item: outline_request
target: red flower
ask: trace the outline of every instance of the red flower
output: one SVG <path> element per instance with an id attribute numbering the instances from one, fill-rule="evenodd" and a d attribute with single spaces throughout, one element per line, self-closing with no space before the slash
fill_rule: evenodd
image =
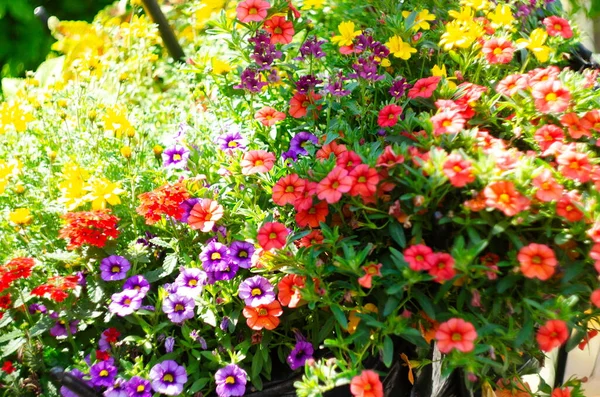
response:
<path id="1" fill-rule="evenodd" d="M 487 41 L 486 41 L 482 49 L 482 53 L 486 56 L 486 60 L 491 64 L 505 64 L 510 62 L 513 58 L 514 48 L 509 40 L 502 38 L 493 38 Z"/>
<path id="2" fill-rule="evenodd" d="M 441 283 L 452 279 L 456 274 L 454 267 L 455 260 L 450 254 L 446 253 L 434 253 L 426 257 L 427 262 L 430 267 L 428 270 L 429 274 L 434 277 L 434 281 Z"/>
<path id="3" fill-rule="evenodd" d="M 352 186 L 353 181 L 348 172 L 343 168 L 339 167 L 335 167 L 325 178 L 318 183 L 317 190 L 317 197 L 322 200 L 326 200 L 330 204 L 337 203 L 341 198 L 343 193 L 349 192 Z"/>
<path id="4" fill-rule="evenodd" d="M 554 389 L 551 395 L 551 397 L 571 397 L 571 393 L 569 389 L 567 388 L 562 388 L 564 389 L 559 388 L 555 388 L 557 389 Z"/>
<path id="5" fill-rule="evenodd" d="M 600 288 L 593 291 L 590 297 L 592 304 L 598 308 L 600 308 Z"/>
<path id="6" fill-rule="evenodd" d="M 559 165 L 558 171 L 567 178 L 582 183 L 588 182 L 590 180 L 590 176 L 592 169 L 592 165 L 587 154 L 578 152 L 574 150 L 566 150 L 557 156 L 556 160 Z"/>
<path id="7" fill-rule="evenodd" d="M 107 238 L 117 238 L 119 234 L 117 227 L 118 218 L 112 215 L 109 209 L 105 209 L 86 212 L 69 212 L 62 217 L 67 222 L 59 232 L 59 237 L 70 240 L 66 248 L 73 249 L 86 244 L 102 248 L 106 243 Z"/>
<path id="8" fill-rule="evenodd" d="M 13 373 L 16 369 L 11 361 L 5 361 L 0 369 L 4 372 L 8 374 L 9 374 Z"/>
<path id="9" fill-rule="evenodd" d="M 303 94 L 297 93 L 291 98 L 290 103 L 290 107 L 289 112 L 292 117 L 296 118 L 300 118 L 306 116 L 308 112 L 308 107 L 315 104 L 322 96 L 315 93 L 311 92 L 307 94 Z M 315 116 L 319 117 L 318 116 L 317 112 L 315 112 Z M 318 110 L 322 106 L 317 106 Z"/>
<path id="10" fill-rule="evenodd" d="M 111 327 L 102 332 L 102 334 L 108 343 L 114 343 L 118 341 L 118 337 L 119 337 L 121 333 L 115 328 Z"/>
<path id="11" fill-rule="evenodd" d="M 7 293 L 7 294 L 0 296 L 0 308 L 7 310 L 10 308 L 11 301 L 11 297 L 10 293 Z"/>
<path id="12" fill-rule="evenodd" d="M 349 193 L 352 196 L 357 196 L 368 197 L 375 194 L 380 178 L 376 169 L 370 167 L 366 164 L 360 164 L 350 171 L 349 176 L 355 181 Z"/>
<path id="13" fill-rule="evenodd" d="M 391 105 L 387 105 L 380 110 L 378 118 L 378 125 L 381 127 L 391 127 L 397 124 L 398 118 L 402 112 L 402 107 L 394 104 L 389 104 Z"/>
<path id="14" fill-rule="evenodd" d="M 571 97 L 570 92 L 564 87 L 560 81 L 544 81 L 533 85 L 532 94 L 535 100 L 535 106 L 537 110 L 543 113 L 559 113 L 564 112 L 568 108 Z"/>
<path id="15" fill-rule="evenodd" d="M 582 205 L 580 195 L 575 191 L 571 191 L 564 194 L 556 204 L 556 214 L 563 217 L 570 222 L 577 222 L 583 219 L 584 215 L 582 211 L 578 207 Z"/>
<path id="16" fill-rule="evenodd" d="M 416 271 L 429 270 L 431 267 L 431 263 L 426 259 L 433 254 L 433 250 L 427 246 L 422 244 L 414 245 L 409 247 L 404 250 L 403 255 L 405 260 L 408 264 L 410 269 Z"/>
<path id="17" fill-rule="evenodd" d="M 553 177 L 551 171 L 548 169 L 544 169 L 541 174 L 537 175 L 532 181 L 533 186 L 537 188 L 535 195 L 538 200 L 545 202 L 549 202 L 553 201 L 558 200 L 562 197 L 563 193 L 563 186 L 556 181 Z"/>
<path id="18" fill-rule="evenodd" d="M 278 292 L 278 299 L 282 305 L 292 308 L 298 307 L 301 302 L 302 298 L 300 289 L 305 286 L 305 277 L 293 274 L 287 274 L 280 280 L 277 286 Z"/>
<path id="19" fill-rule="evenodd" d="M 268 20 L 264 22 L 263 28 L 271 34 L 271 44 L 281 43 L 282 44 L 289 44 L 292 40 L 295 32 L 292 21 L 287 21 L 284 17 L 280 16 L 274 16 Z"/>
<path id="20" fill-rule="evenodd" d="M 551 16 L 544 19 L 543 23 L 546 27 L 547 32 L 549 36 L 561 36 L 566 39 L 573 37 L 573 32 L 568 21 L 566 19 L 556 16 Z M 555 397 L 554 395 L 551 397 Z"/>
<path id="21" fill-rule="evenodd" d="M 324 237 L 321 231 L 319 230 L 312 230 L 309 234 L 299 239 L 297 243 L 298 247 L 309 247 L 322 244 Z"/>
<path id="22" fill-rule="evenodd" d="M 468 184 L 475 181 L 475 176 L 473 173 L 473 169 L 471 161 L 463 159 L 461 155 L 457 153 L 454 153 L 449 155 L 443 166 L 443 172 L 449 179 L 451 184 L 456 187 L 463 187 Z"/>
<path id="23" fill-rule="evenodd" d="M 525 90 L 529 84 L 528 80 L 527 75 L 513 74 L 506 77 L 500 81 L 496 87 L 496 91 L 501 94 L 508 96 L 512 96 L 521 90 Z"/>
<path id="24" fill-rule="evenodd" d="M 430 76 L 432 77 L 423 78 L 417 81 L 413 87 L 409 90 L 407 94 L 408 98 L 413 99 L 418 97 L 427 98 L 431 97 L 438 85 L 442 78 L 438 76 Z"/>
<path id="25" fill-rule="evenodd" d="M 396 155 L 392 147 L 388 145 L 385 148 L 383 153 L 378 157 L 376 165 L 378 167 L 383 167 L 388 168 L 404 162 L 404 155 Z"/>
<path id="26" fill-rule="evenodd" d="M 48 298 L 57 302 L 63 302 L 69 295 L 66 291 L 72 290 L 78 286 L 79 277 L 75 275 L 76 276 L 54 276 L 49 278 L 46 283 L 35 288 L 31 291 L 31 295 Z"/>
<path id="27" fill-rule="evenodd" d="M 337 159 L 342 153 L 348 151 L 345 145 L 333 141 L 328 144 L 324 145 L 317 151 L 315 155 L 316 159 L 323 160 L 327 160 L 331 156 L 332 152 Z"/>
<path id="28" fill-rule="evenodd" d="M 372 263 L 362 267 L 366 274 L 358 279 L 358 283 L 363 287 L 368 289 L 372 287 L 372 278 L 375 276 L 381 276 L 381 267 L 384 266 L 380 263 L 378 264 Z"/>
<path id="29" fill-rule="evenodd" d="M 287 204 L 293 204 L 299 198 L 300 198 L 305 189 L 306 181 L 302 179 L 296 174 L 290 174 L 278 180 L 278 182 L 273 186 L 272 193 L 272 199 L 274 203 L 281 206 L 285 206 Z"/>
<path id="30" fill-rule="evenodd" d="M 299 196 L 294 202 L 293 205 L 296 211 L 307 210 L 312 207 L 313 203 L 313 198 L 316 194 L 316 191 L 318 184 L 315 182 L 303 180 L 305 184 L 303 192 Z"/>
<path id="31" fill-rule="evenodd" d="M 584 349 L 588 343 L 591 339 L 598 335 L 599 332 L 596 330 L 590 330 L 584 338 L 578 345 L 578 346 L 580 350 L 584 350 Z"/>
<path id="32" fill-rule="evenodd" d="M 312 205 L 309 209 L 303 210 L 298 211 L 295 218 L 297 223 L 299 227 L 304 227 L 308 226 L 312 228 L 320 227 L 319 226 L 321 222 L 325 222 L 327 216 L 329 212 L 329 208 L 327 202 L 321 201 L 317 203 Z"/>
<path id="33" fill-rule="evenodd" d="M 486 271 L 486 276 L 489 280 L 493 280 L 497 279 L 498 275 L 498 271 L 499 269 L 497 264 L 500 260 L 499 256 L 493 253 L 487 253 L 481 257 L 480 256 L 480 261 L 484 266 L 488 267 L 489 270 Z"/>
<path id="34" fill-rule="evenodd" d="M 375 371 L 369 370 L 363 370 L 360 375 L 355 376 L 351 381 L 350 385 L 350 389 L 352 396 L 357 397 L 384 397 L 383 386 L 379 378 L 379 376 Z"/>
<path id="35" fill-rule="evenodd" d="M 156 223 L 161 220 L 162 215 L 169 216 L 179 220 L 185 212 L 184 208 L 180 207 L 180 204 L 190 197 L 183 183 L 175 183 L 162 186 L 150 192 L 144 193 L 138 196 L 142 203 L 137 207 L 136 212 L 140 215 L 144 216 L 147 225 L 151 225 Z"/>
<path id="36" fill-rule="evenodd" d="M 451 318 L 451 319 L 441 324 L 440 324 L 435 336 L 440 352 L 447 354 L 455 349 L 461 352 L 466 353 L 473 351 L 474 347 L 474 342 L 478 336 L 475 328 L 472 323 L 463 320 L 459 318 Z"/>
<path id="37" fill-rule="evenodd" d="M 513 183 L 509 181 L 498 181 L 490 184 L 484 189 L 483 193 L 486 200 L 486 206 L 500 210 L 507 216 L 513 216 L 529 207 L 530 201 L 516 190 Z"/>
<path id="38" fill-rule="evenodd" d="M 520 249 L 517 258 L 520 264 L 520 268 L 525 277 L 532 278 L 537 278 L 544 281 L 550 278 L 554 273 L 558 263 L 554 251 L 549 247 L 543 244 L 532 243 Z"/>
<path id="39" fill-rule="evenodd" d="M 262 107 L 255 115 L 255 119 L 265 126 L 270 126 L 274 125 L 279 121 L 284 120 L 286 117 L 285 113 L 278 111 L 271 107 Z"/>
<path id="40" fill-rule="evenodd" d="M 581 120 L 581 127 L 587 131 L 587 136 L 591 136 L 589 130 L 594 130 L 600 133 L 600 111 L 597 109 L 593 109 L 584 115 Z"/>
<path id="41" fill-rule="evenodd" d="M 580 119 L 576 113 L 566 113 L 561 117 L 560 121 L 563 126 L 568 128 L 568 132 L 572 139 L 578 139 L 584 136 L 591 137 L 590 127 L 584 119 Z M 598 126 L 600 130 L 600 123 Z"/>
<path id="42" fill-rule="evenodd" d="M 290 231 L 282 224 L 278 222 L 266 222 L 261 228 L 258 232 L 257 237 L 259 244 L 263 250 L 277 249 L 281 249 L 285 246 L 287 237 Z"/>
<path id="43" fill-rule="evenodd" d="M 566 323 L 561 320 L 549 320 L 537 331 L 536 339 L 541 350 L 545 352 L 549 352 L 565 343 L 569 336 L 569 331 Z"/>
<path id="44" fill-rule="evenodd" d="M 443 110 L 430 118 L 433 125 L 433 132 L 436 136 L 443 134 L 454 134 L 458 133 L 463 130 L 466 121 L 457 110 Z"/>
<path id="45" fill-rule="evenodd" d="M 336 166 L 344 169 L 350 172 L 358 165 L 362 164 L 362 159 L 356 152 L 349 150 L 340 153 L 336 157 Z"/>
<path id="46" fill-rule="evenodd" d="M 110 354 L 107 352 L 100 350 L 96 350 L 96 360 L 99 361 L 106 361 L 110 359 Z"/>
<path id="47" fill-rule="evenodd" d="M 559 127 L 555 125 L 551 124 L 547 124 L 537 129 L 534 135 L 535 140 L 537 141 L 542 151 L 542 156 L 552 155 L 560 145 L 555 145 L 555 143 L 563 143 L 565 136 L 563 130 Z"/>

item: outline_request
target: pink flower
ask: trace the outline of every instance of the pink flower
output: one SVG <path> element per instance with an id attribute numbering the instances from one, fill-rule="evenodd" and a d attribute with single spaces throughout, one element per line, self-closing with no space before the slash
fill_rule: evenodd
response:
<path id="1" fill-rule="evenodd" d="M 440 325 L 435 335 L 438 347 L 441 353 L 447 354 L 455 349 L 461 352 L 466 353 L 470 352 L 474 350 L 474 342 L 478 336 L 475 328 L 472 323 L 463 320 L 459 318 L 451 318 L 451 319 L 441 324 Z"/>
<path id="2" fill-rule="evenodd" d="M 335 167 L 325 178 L 318 183 L 317 190 L 317 196 L 320 200 L 324 200 L 331 204 L 338 202 L 341 198 L 343 193 L 347 193 L 351 190 L 353 183 L 353 179 L 349 175 L 348 171 L 340 167 Z"/>
<path id="3" fill-rule="evenodd" d="M 403 253 L 404 259 L 408 264 L 410 269 L 415 271 L 428 270 L 431 268 L 430 262 L 426 259 L 430 256 L 434 254 L 431 248 L 427 246 L 422 244 L 413 245 L 405 249 Z"/>
<path id="4" fill-rule="evenodd" d="M 435 135 L 448 134 L 455 134 L 460 132 L 464 128 L 466 120 L 461 116 L 459 112 L 454 110 L 444 110 L 431 117 L 430 119 L 433 124 L 433 131 Z"/>
<path id="5" fill-rule="evenodd" d="M 271 6 L 269 2 L 262 0 L 246 0 L 240 3 L 239 3 L 236 9 L 238 18 L 241 22 L 245 23 L 252 22 L 259 22 L 265 19 L 267 15 L 267 11 Z"/>
<path id="6" fill-rule="evenodd" d="M 486 41 L 482 49 L 482 53 L 486 56 L 486 60 L 491 64 L 505 64 L 510 62 L 513 58 L 514 48 L 509 40 L 502 38 L 493 38 L 490 40 Z"/>
<path id="7" fill-rule="evenodd" d="M 451 184 L 456 187 L 462 187 L 476 180 L 473 173 L 473 169 L 471 161 L 463 159 L 461 155 L 457 153 L 454 153 L 449 155 L 443 166 L 443 172 L 449 179 Z"/>
<path id="8" fill-rule="evenodd" d="M 561 36 L 566 39 L 572 38 L 573 33 L 569 23 L 566 19 L 556 16 L 551 16 L 544 19 L 543 22 L 546 27 L 547 32 L 549 36 Z"/>
<path id="9" fill-rule="evenodd" d="M 378 125 L 381 127 L 391 127 L 397 124 L 398 118 L 402 112 L 402 107 L 398 106 L 394 104 L 386 105 L 379 113 L 378 120 Z"/>
<path id="10" fill-rule="evenodd" d="M 242 168 L 242 174 L 247 175 L 258 173 L 263 173 L 267 172 L 273 168 L 275 160 L 274 154 L 267 152 L 263 150 L 253 150 L 246 153 L 245 154 L 240 164 Z"/>
<path id="11" fill-rule="evenodd" d="M 564 87 L 560 81 L 545 81 L 535 84 L 532 89 L 532 95 L 535 100 L 535 106 L 537 110 L 543 113 L 560 113 L 566 111 L 569 106 L 569 103 L 571 99 L 571 93 Z"/>
<path id="12" fill-rule="evenodd" d="M 438 76 L 430 76 L 432 77 L 423 78 L 417 81 L 407 94 L 407 98 L 413 99 L 419 97 L 428 98 L 432 96 L 442 78 Z"/>

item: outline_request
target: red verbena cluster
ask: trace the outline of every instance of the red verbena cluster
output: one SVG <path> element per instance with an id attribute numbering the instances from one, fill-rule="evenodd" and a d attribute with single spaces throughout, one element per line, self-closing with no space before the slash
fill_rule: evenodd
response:
<path id="1" fill-rule="evenodd" d="M 10 260 L 7 264 L 0 266 L 0 292 L 1 292 L 10 287 L 14 281 L 20 278 L 27 278 L 31 275 L 34 264 L 33 258 L 19 257 Z"/>
<path id="2" fill-rule="evenodd" d="M 120 232 L 117 229 L 117 223 L 120 219 L 115 216 L 108 209 L 98 210 L 83 212 L 69 212 L 62 217 L 66 220 L 66 223 L 59 233 L 59 238 L 69 239 L 68 249 L 73 249 L 86 244 L 102 248 L 106 243 L 107 238 L 117 238 Z"/>
<path id="3" fill-rule="evenodd" d="M 142 204 L 136 208 L 137 213 L 143 216 L 146 220 L 146 224 L 151 225 L 159 221 L 163 215 L 169 216 L 174 218 L 180 220 L 185 211 L 180 204 L 190 197 L 185 186 L 181 183 L 175 183 L 162 186 L 150 192 L 144 193 L 138 196 Z"/>
<path id="4" fill-rule="evenodd" d="M 31 295 L 48 298 L 58 302 L 64 301 L 69 295 L 67 291 L 73 290 L 78 285 L 79 277 L 75 275 L 70 276 L 54 276 L 49 278 L 45 284 L 40 285 L 32 290 Z"/>

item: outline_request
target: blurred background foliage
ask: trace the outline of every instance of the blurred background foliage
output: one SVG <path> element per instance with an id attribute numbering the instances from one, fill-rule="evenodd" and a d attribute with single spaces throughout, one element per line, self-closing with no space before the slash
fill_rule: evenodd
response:
<path id="1" fill-rule="evenodd" d="M 61 20 L 82 20 L 91 21 L 97 12 L 115 0 L 0 0 L 0 77 L 22 77 L 27 70 L 34 70 L 46 57 L 54 40 L 50 35 L 46 27 L 34 14 L 34 9 L 38 6 L 44 6 L 50 15 L 54 15 Z"/>

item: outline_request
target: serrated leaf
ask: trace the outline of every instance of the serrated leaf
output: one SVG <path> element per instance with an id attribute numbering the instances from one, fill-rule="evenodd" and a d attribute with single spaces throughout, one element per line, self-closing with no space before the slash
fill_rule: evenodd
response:
<path id="1" fill-rule="evenodd" d="M 149 240 L 150 243 L 164 248 L 172 248 L 171 244 L 170 244 L 167 242 L 158 237 L 155 237 Z"/>

